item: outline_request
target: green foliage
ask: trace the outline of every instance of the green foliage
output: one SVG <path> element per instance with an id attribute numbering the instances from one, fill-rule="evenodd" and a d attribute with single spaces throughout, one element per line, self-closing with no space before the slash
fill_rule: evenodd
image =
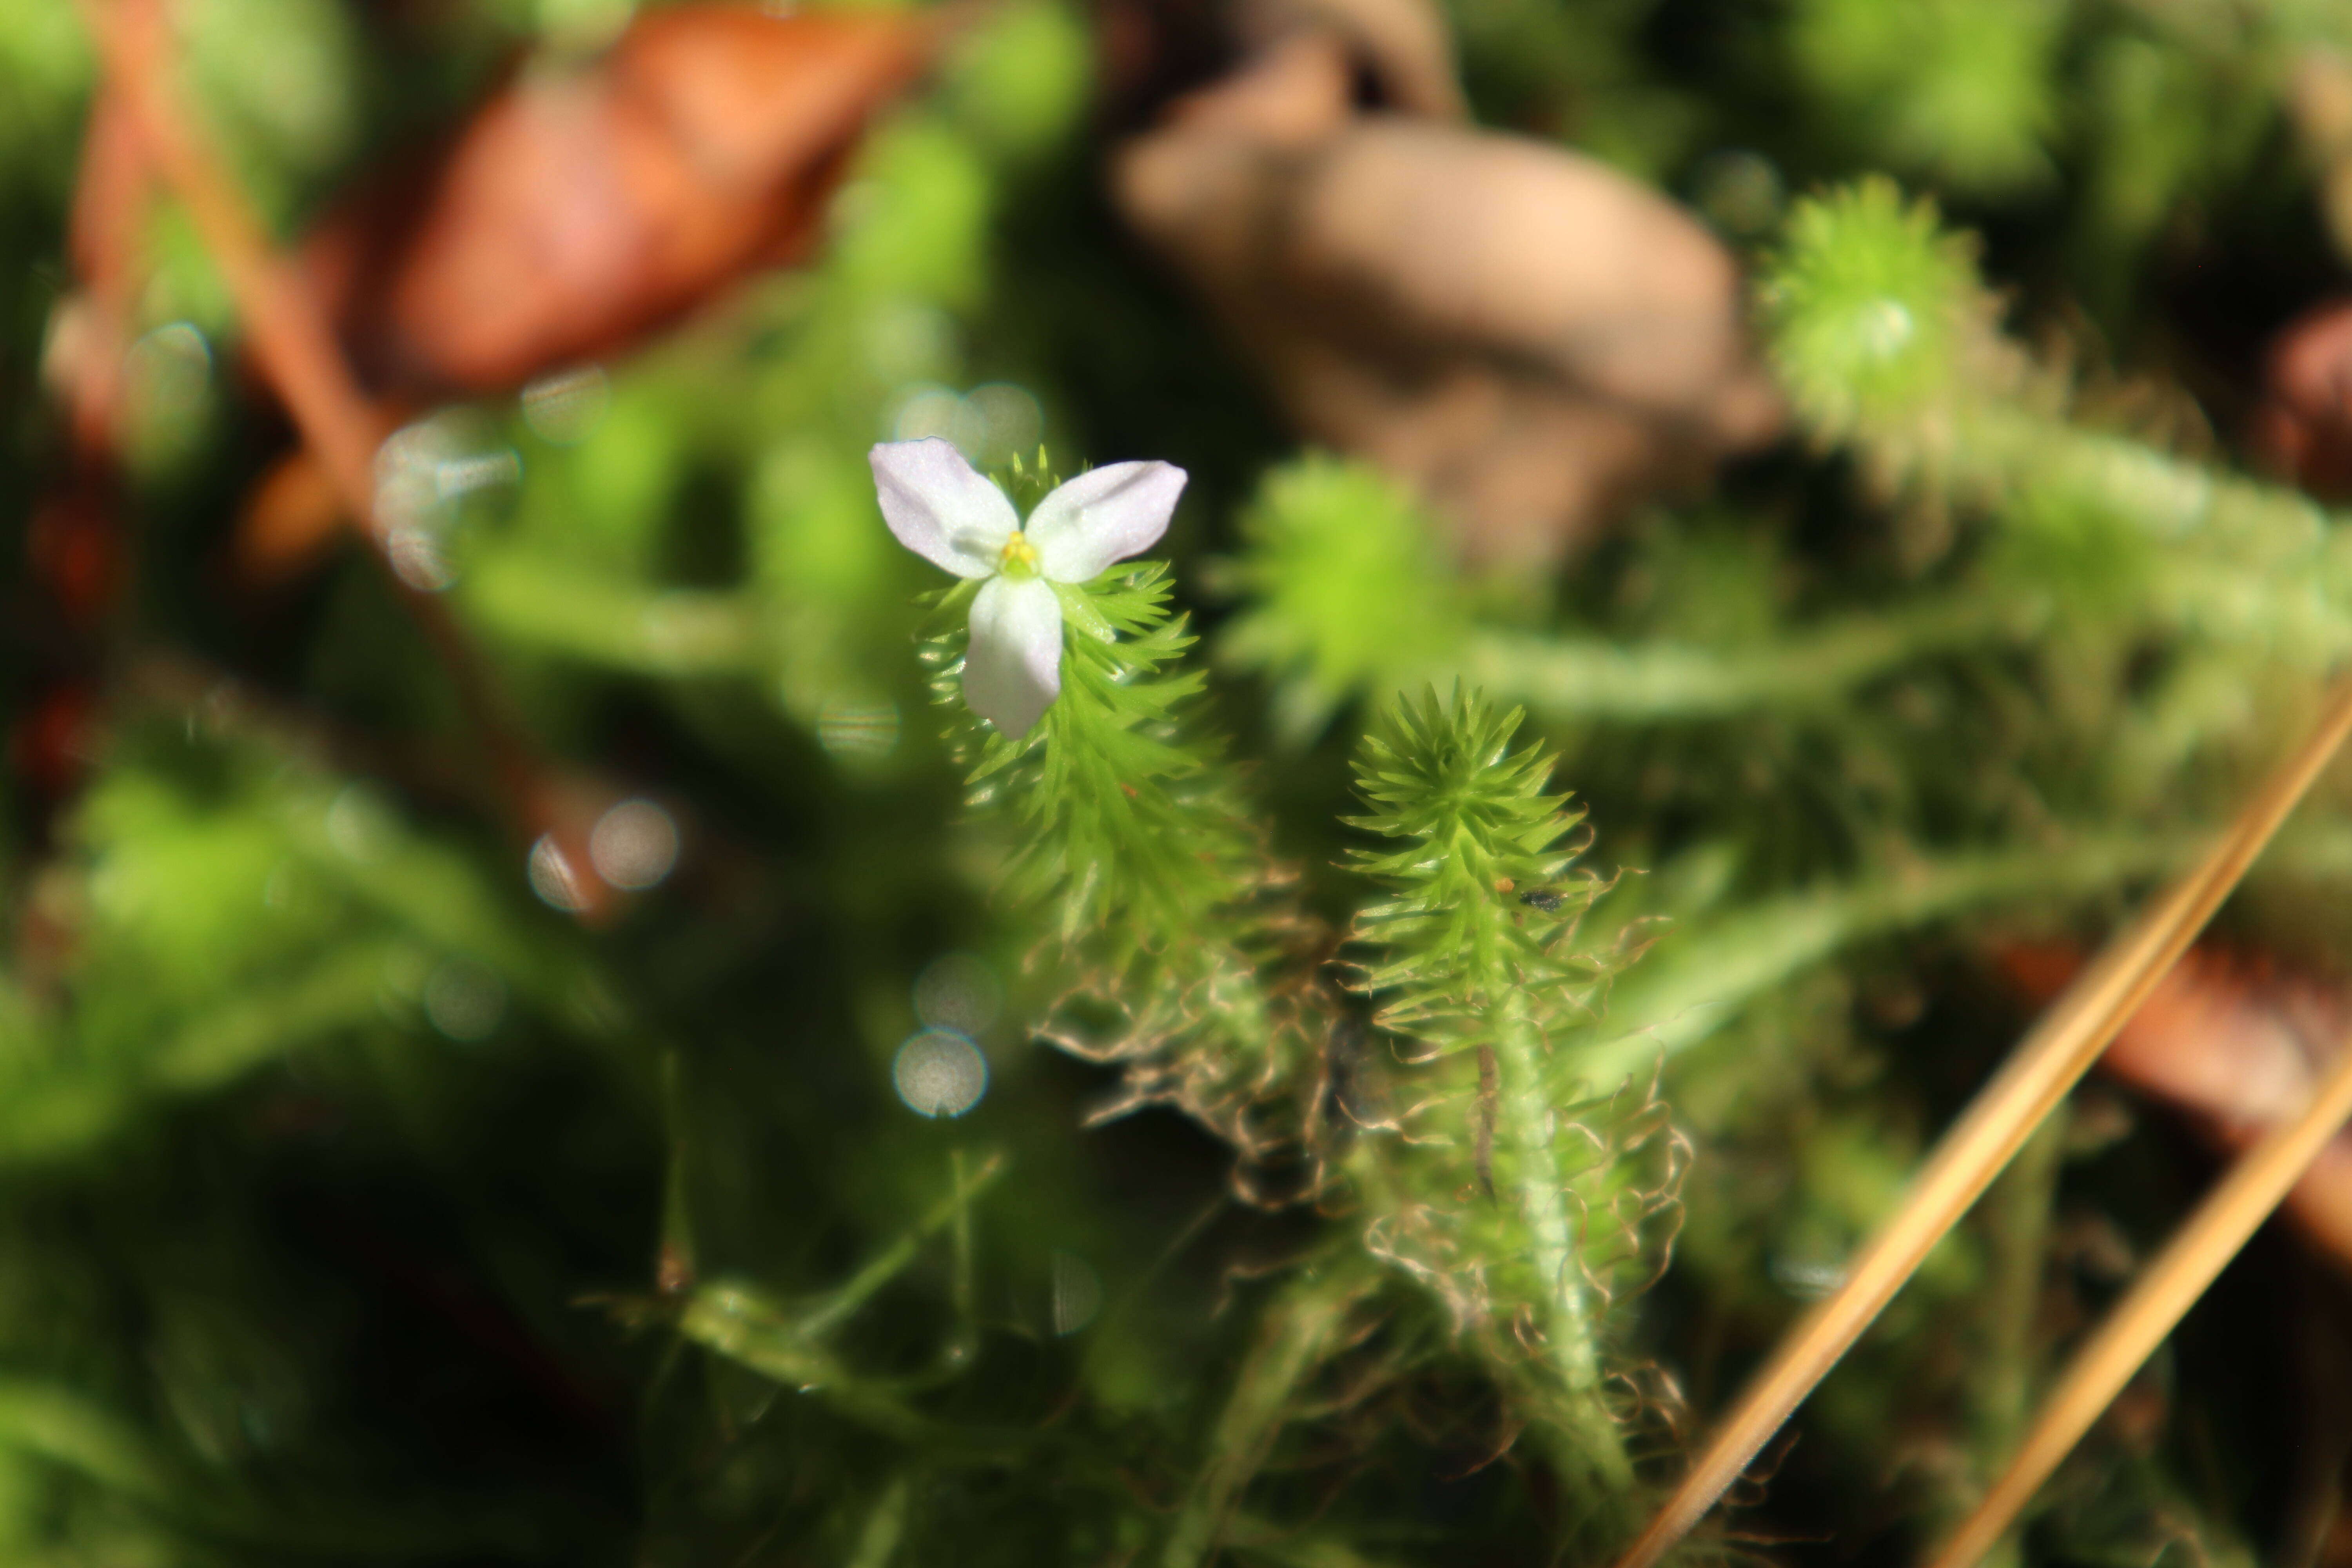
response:
<path id="1" fill-rule="evenodd" d="M 952 74 L 949 90 L 960 99 L 963 116 L 984 142 L 1019 159 L 1045 155 L 1081 112 L 1088 84 L 1085 59 L 1088 43 L 1077 13 L 1052 0 L 1033 0 L 1009 7 L 972 38 L 970 55 Z"/>
<path id="2" fill-rule="evenodd" d="M 509 1026 L 509 998 L 594 1036 L 603 1022 L 575 960 L 490 889 L 464 854 L 412 833 L 373 790 L 301 776 L 249 743 L 151 750 L 145 764 L 119 766 L 84 804 L 74 831 L 84 863 L 52 869 L 42 891 L 44 914 L 72 959 L 50 982 L 62 994 L 16 997 L 6 1068 L 16 1112 L 0 1138 L 0 1160 L 47 1162 L 73 1156 L 131 1130 L 162 1101 L 216 1090 L 289 1054 L 381 1037 L 441 1034 L 472 1041 Z"/>
<path id="3" fill-rule="evenodd" d="M 0 77 L 11 89 L 0 103 L 0 164 L 14 181 L 51 174 L 47 167 L 69 144 L 70 108 L 86 89 L 91 63 L 89 50 L 68 6 L 20 7 L 0 23 Z"/>
<path id="4" fill-rule="evenodd" d="M 1110 224 L 1093 128 L 1141 108 L 1093 75 L 1097 19 L 1055 3 L 982 12 L 856 152 L 814 262 L 758 279 L 632 356 L 418 421 L 497 481 L 425 509 L 455 580 L 441 601 L 544 761 L 533 805 L 592 828 L 620 798 L 659 807 L 683 847 L 675 871 L 583 921 L 555 904 L 432 649 L 358 552 L 268 593 L 228 585 L 238 507 L 285 438 L 240 361 L 230 299 L 183 213 L 159 208 L 141 256 L 119 542 L 132 584 L 87 624 L 50 603 L 51 501 L 72 469 L 36 370 L 71 288 L 66 212 L 91 60 L 67 5 L 0 5 L 0 477 L 18 635 L 0 655 L 18 783 L 0 831 L 9 942 L 0 977 L 0 1559 L 34 1564 L 556 1564 L 1139 1563 L 1179 1568 L 1607 1561 L 1738 1374 L 1831 1278 L 2021 1024 L 1999 959 L 2020 938 L 2090 943 L 2204 844 L 2352 647 L 2352 537 L 2337 511 L 2241 465 L 2230 444 L 2263 332 L 2331 278 L 2287 88 L 2308 50 L 2347 43 L 2341 5 L 1457 3 L 1465 79 L 1486 123 L 1609 157 L 1758 245 L 1758 335 L 1788 395 L 1798 437 L 1707 497 L 1622 518 L 1559 579 L 1476 580 L 1418 500 L 1363 461 L 1292 449 L 1198 319 Z M 2086 1321 L 2207 1179 L 2160 1111 L 2085 1103 L 1948 1244 L 1803 1415 L 1800 1439 L 1733 1531 L 1899 1553 L 1975 1495 L 2050 1374 L 2049 1326 Z M 192 4 L 188 85 L 285 229 L 524 49 L 523 70 L 579 69 L 627 10 L 598 0 L 344 10 L 300 0 Z M 1063 692 L 1032 737 L 1008 743 L 963 711 L 957 679 L 965 605 L 876 515 L 868 447 L 940 432 L 988 468 L 1035 448 L 1179 460 L 1194 477 L 1169 554 L 1064 590 Z M 2096 1434 L 2019 1548 L 2020 1562 L 2284 1555 L 2280 1490 L 2301 1460 L 2269 1348 L 2300 1332 L 2281 1242 L 2169 1352 L 2144 1441 Z M 2341 969 L 2352 845 L 2340 791 L 2309 807 L 2225 919 L 2231 942 Z M 944 1049 L 971 1101 L 909 1079 Z"/>
<path id="5" fill-rule="evenodd" d="M 970 778 L 972 804 L 1012 803 L 1014 842 L 1006 871 L 1006 885 L 1024 901 L 1050 907 L 1065 942 L 1093 936 L 1118 959 L 1182 942 L 1210 909 L 1243 889 L 1249 847 L 1222 762 L 1185 729 L 1203 679 L 1177 662 L 1194 641 L 1183 617 L 1170 615 L 1171 583 L 1164 564 L 1117 566 L 1090 586 L 1062 591 L 1086 619 L 1071 616 L 1065 631 L 1064 691 L 1029 737 L 1012 742 L 971 721 L 965 744 L 979 751 Z M 940 701 L 961 710 L 960 647 L 946 638 L 930 646 Z M 949 592 L 940 607 L 961 611 L 973 590 L 968 585 Z"/>
<path id="6" fill-rule="evenodd" d="M 2238 478 L 2067 414 L 2071 388 L 1996 332 L 1995 314 L 1958 240 L 1939 232 L 1931 208 L 1904 205 L 1889 184 L 1875 181 L 1802 205 L 1791 217 L 1789 243 L 1762 287 L 1776 361 L 1814 428 L 1850 443 L 1882 483 L 1910 486 L 1923 509 L 1973 511 L 2000 524 L 1986 566 L 2002 592 L 2027 601 L 2052 595 L 2102 623 L 2159 626 L 2195 644 L 2213 637 L 2311 668 L 2331 660 L 2347 629 L 2327 607 L 2337 590 L 2279 590 L 2282 574 L 2310 586 L 2340 582 L 2345 551 L 2330 519 L 2304 496 Z M 2258 617 L 2244 616 L 2251 596 L 2263 603 Z"/>
<path id="7" fill-rule="evenodd" d="M 2045 148 L 2058 119 L 2057 55 L 2068 6 L 2040 0 L 1927 0 L 1904 5 L 1872 5 L 1869 0 L 1806 0 L 1797 7 L 1790 36 L 1794 58 L 1822 109 L 1836 117 L 1841 132 L 1884 153 L 1895 166 L 1940 175 L 1959 191 L 2001 193 L 2047 183 L 2053 172 Z"/>
<path id="8" fill-rule="evenodd" d="M 1276 731 L 1294 743 L 1313 738 L 1343 702 L 1394 689 L 1446 658 L 1462 635 L 1465 605 L 1420 506 L 1399 485 L 1368 467 L 1318 456 L 1272 471 L 1239 523 L 1245 552 L 1233 568 L 1231 584 L 1249 603 L 1221 632 L 1216 652 L 1222 663 L 1271 677 L 1277 685 Z"/>
<path id="9" fill-rule="evenodd" d="M 1974 291 L 1974 274 L 1964 244 L 1943 232 L 1932 204 L 1906 201 L 1893 182 L 1874 178 L 1821 199 L 1804 202 L 1790 215 L 1783 250 L 1759 294 L 1780 374 L 1810 426 L 1837 437 L 1851 433 L 1863 422 L 1911 413 L 1929 405 L 1967 372 L 1972 318 L 1981 308 Z"/>
<path id="10" fill-rule="evenodd" d="M 307 184 L 338 165 L 352 152 L 360 128 L 355 37 L 347 13 L 324 0 L 197 0 L 184 16 L 190 74 L 241 163 L 253 190 L 275 214 L 284 214 Z"/>
<path id="11" fill-rule="evenodd" d="M 921 697 L 898 653 L 916 624 L 907 605 L 925 570 L 874 529 L 866 447 L 918 400 L 964 378 L 977 307 L 994 282 L 990 228 L 1008 180 L 1074 126 L 1085 96 L 1082 63 L 1066 49 L 1065 13 L 1042 5 L 1003 11 L 962 38 L 938 100 L 893 116 L 859 151 L 853 178 L 830 218 L 834 243 L 814 268 L 753 285 L 743 331 L 693 337 L 655 353 L 614 384 L 590 440 L 550 441 L 515 416 L 504 433 L 531 473 L 508 516 L 494 510 L 460 530 L 465 565 L 457 591 L 481 623 L 520 650 L 657 677 L 751 683 L 813 736 L 824 730 L 876 736 L 835 753 L 845 766 L 887 774 L 904 759 L 877 738 Z M 749 468 L 741 500 L 745 581 L 696 581 L 660 524 L 712 468 Z M 742 396 L 721 407 L 695 400 L 714 375 L 740 385 Z M 550 579 L 565 584 L 560 595 L 536 591 Z"/>
<path id="12" fill-rule="evenodd" d="M 1251 1161 L 1271 1158 L 1301 1139 L 1305 1087 L 1291 1080 L 1310 1055 L 1292 976 L 1314 928 L 1297 905 L 1290 877 L 1272 863 L 1221 748 L 1200 735 L 1201 673 L 1178 662 L 1193 642 L 1183 617 L 1170 614 L 1171 580 L 1163 564 L 1117 565 L 1088 585 L 1055 584 L 1064 606 L 1063 690 L 1036 729 L 1018 742 L 984 729 L 961 705 L 960 636 L 950 632 L 927 645 L 935 697 L 957 721 L 950 752 L 969 760 L 968 804 L 1000 817 L 1011 838 L 999 875 L 1006 892 L 1042 917 L 1056 936 L 1051 961 L 1065 986 L 1044 1035 L 1075 1056 L 1120 1068 L 1125 1089 L 1098 1114 L 1120 1114 L 1151 1103 L 1171 1103 L 1225 1135 Z M 941 614 L 961 613 L 975 588 L 967 583 L 935 600 Z"/>
<path id="13" fill-rule="evenodd" d="M 1654 0 L 1608 0 L 1573 6 L 1547 5 L 1535 0 L 1455 0 L 1447 7 L 1460 30 L 1465 79 L 1473 96 L 1496 121 L 1559 134 L 1644 178 L 1658 179 L 1689 153 L 1707 117 L 1707 106 L 1688 86 L 1647 68 L 1638 33 L 1655 8 Z"/>
<path id="14" fill-rule="evenodd" d="M 1562 954 L 1560 942 L 1595 895 L 1591 877 L 1568 877 L 1577 851 L 1565 843 L 1581 818 L 1546 789 L 1558 759 L 1538 750 L 1509 751 L 1523 715 L 1499 712 L 1457 688 L 1449 700 L 1431 691 L 1391 706 L 1381 726 L 1367 735 L 1356 770 L 1358 788 L 1371 809 L 1350 825 L 1397 842 L 1393 847 L 1356 852 L 1354 868 L 1392 891 L 1360 914 L 1357 931 L 1384 955 L 1367 973 L 1366 986 L 1385 998 L 1381 1022 L 1402 1032 L 1444 1038 L 1464 1028 L 1479 1033 L 1509 993 L 1542 1016 L 1557 1020 L 1591 1011 L 1592 961 Z"/>
<path id="15" fill-rule="evenodd" d="M 1556 759 L 1537 749 L 1509 750 L 1521 719 L 1458 690 L 1397 703 L 1364 741 L 1357 765 L 1358 790 L 1371 809 L 1351 824 L 1390 842 L 1354 856 L 1355 868 L 1391 893 L 1360 912 L 1354 934 L 1374 955 L 1361 983 L 1381 1002 L 1376 1022 L 1429 1050 L 1475 1054 L 1477 1068 L 1474 1173 L 1491 1200 L 1499 1186 L 1514 1195 L 1509 1211 L 1450 1215 L 1451 1226 L 1409 1210 L 1376 1220 L 1377 1249 L 1433 1281 L 1475 1268 L 1494 1301 L 1450 1300 L 1457 1321 L 1520 1321 L 1542 1353 L 1532 1369 L 1507 1352 L 1498 1357 L 1547 1425 L 1549 1449 L 1586 1527 L 1602 1521 L 1601 1541 L 1628 1504 L 1632 1468 L 1618 1423 L 1632 1416 L 1602 1398 L 1601 1313 L 1663 1264 L 1664 1235 L 1650 1223 L 1673 1210 L 1680 1167 L 1662 1107 L 1652 1098 L 1585 1093 L 1575 1043 L 1595 1018 L 1598 984 L 1622 959 L 1572 949 L 1569 939 L 1597 892 L 1593 879 L 1568 877 L 1576 852 L 1565 844 L 1580 819 L 1546 788 Z M 1429 1180 L 1412 1155 L 1391 1151 L 1386 1179 L 1408 1186 Z"/>

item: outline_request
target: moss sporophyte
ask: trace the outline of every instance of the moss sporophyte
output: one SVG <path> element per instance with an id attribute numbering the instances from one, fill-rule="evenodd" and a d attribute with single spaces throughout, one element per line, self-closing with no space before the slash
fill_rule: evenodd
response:
<path id="1" fill-rule="evenodd" d="M 1063 605 L 1053 584 L 1086 584 L 1113 563 L 1149 549 L 1164 532 L 1188 476 L 1164 461 L 1131 461 L 1091 469 L 1055 488 L 1040 501 L 1024 525 L 1004 492 L 969 464 L 953 444 L 937 437 L 877 445 L 869 454 L 881 509 L 893 535 L 914 552 L 962 578 L 982 580 L 971 607 L 969 645 L 962 676 L 965 699 L 971 710 L 1011 739 L 1025 735 L 1060 694 Z"/>

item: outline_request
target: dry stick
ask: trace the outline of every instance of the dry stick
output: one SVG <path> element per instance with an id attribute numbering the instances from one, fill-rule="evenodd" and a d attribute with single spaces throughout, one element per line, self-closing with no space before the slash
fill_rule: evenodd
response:
<path id="1" fill-rule="evenodd" d="M 243 195 L 179 103 L 169 79 L 169 44 L 164 19 L 153 0 L 79 0 L 82 15 L 100 48 L 112 85 L 124 98 L 158 172 L 189 213 L 202 241 L 229 285 L 257 360 L 331 480 L 342 506 L 383 559 L 381 537 L 373 527 L 374 461 L 384 422 L 357 384 L 306 280 L 273 247 Z M 411 587 L 391 570 L 393 584 L 449 672 L 467 718 L 488 751 L 512 826 L 529 840 L 557 827 L 542 771 L 450 612 L 437 597 Z M 582 873 L 572 879 L 593 914 L 604 897 L 597 879 Z M 569 845 L 566 859 L 583 868 L 587 858 Z"/>
<path id="2" fill-rule="evenodd" d="M 2352 1112 L 2352 1040 L 2347 1040 L 2308 1108 L 2296 1121 L 2275 1128 L 2238 1162 L 2081 1351 L 2053 1392 L 2007 1471 L 1933 1561 L 1932 1568 L 1970 1568 L 1997 1543 L 2036 1490 L 2276 1206 Z"/>
<path id="3" fill-rule="evenodd" d="M 1698 1460 L 1643 1533 L 1620 1559 L 1616 1568 L 1651 1568 L 1692 1529 L 1848 1349 L 2150 994 L 2236 884 L 2352 730 L 2352 679 L 2334 689 L 2310 737 L 2251 799 L 2207 858 L 2109 943 L 2042 1017 L 1939 1142 L 1895 1213 L 1865 1245 L 1841 1287 L 1807 1313 L 1747 1388 Z"/>

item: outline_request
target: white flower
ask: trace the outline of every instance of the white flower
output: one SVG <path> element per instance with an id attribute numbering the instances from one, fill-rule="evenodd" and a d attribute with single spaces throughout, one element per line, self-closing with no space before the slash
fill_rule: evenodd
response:
<path id="1" fill-rule="evenodd" d="M 1145 551 L 1162 536 L 1187 478 L 1183 469 L 1158 461 L 1124 462 L 1089 470 L 1057 487 L 1038 504 L 1024 527 L 1004 492 L 973 469 L 952 444 L 941 438 L 877 444 L 869 454 L 881 509 L 894 537 L 915 552 L 962 578 L 985 579 L 972 602 L 963 684 L 968 706 L 1010 738 L 1025 735 L 1059 694 L 1063 610 L 1053 584 L 1087 583 L 1114 563 Z"/>

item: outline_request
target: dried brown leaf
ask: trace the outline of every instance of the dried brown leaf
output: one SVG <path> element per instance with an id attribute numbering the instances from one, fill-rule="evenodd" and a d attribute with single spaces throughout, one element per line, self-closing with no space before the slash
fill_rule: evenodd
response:
<path id="1" fill-rule="evenodd" d="M 593 64 L 521 69 L 429 164 L 373 187 L 334 216 L 306 246 L 305 259 L 359 364 L 382 388 L 422 394 L 506 391 L 551 368 L 621 351 L 752 268 L 804 259 L 817 242 L 826 202 L 867 121 L 915 79 L 938 34 L 923 18 L 891 11 L 782 14 L 743 5 L 685 5 L 646 12 Z"/>
<path id="2" fill-rule="evenodd" d="M 2337 300 L 2315 308 L 2294 320 L 2274 338 L 2266 358 L 2264 398 L 2254 416 L 2251 439 L 2259 456 L 2273 468 L 2316 495 L 2334 500 L 2352 497 L 2352 300 Z"/>
<path id="3" fill-rule="evenodd" d="M 2352 1026 L 2352 1000 L 2342 990 L 2262 958 L 2204 947 L 2188 953 L 2109 1047 L 2100 1064 L 2106 1074 L 2189 1113 L 2200 1131 L 2221 1148 L 2242 1151 L 2302 1110 Z M 2288 1211 L 2309 1239 L 2339 1263 L 2352 1268 L 2352 1137 L 2338 1135 L 2326 1145 L 2287 1199 Z M 2051 995 L 2080 966 L 2081 955 L 2068 947 L 2041 946 L 2010 948 L 2000 956 L 2002 969 L 2031 996 Z"/>
<path id="4" fill-rule="evenodd" d="M 1544 562 L 1560 557 L 1635 498 L 1704 476 L 1717 457 L 1766 441 L 1780 427 L 1780 404 L 1746 342 L 1739 272 L 1725 247 L 1669 202 L 1594 161 L 1548 143 L 1356 105 L 1351 49 L 1337 33 L 1303 31 L 1281 39 L 1223 80 L 1175 102 L 1161 123 L 1116 151 L 1113 197 L 1129 222 L 1202 297 L 1305 435 L 1376 462 L 1416 485 L 1456 527 L 1465 554 L 1486 562 Z"/>

